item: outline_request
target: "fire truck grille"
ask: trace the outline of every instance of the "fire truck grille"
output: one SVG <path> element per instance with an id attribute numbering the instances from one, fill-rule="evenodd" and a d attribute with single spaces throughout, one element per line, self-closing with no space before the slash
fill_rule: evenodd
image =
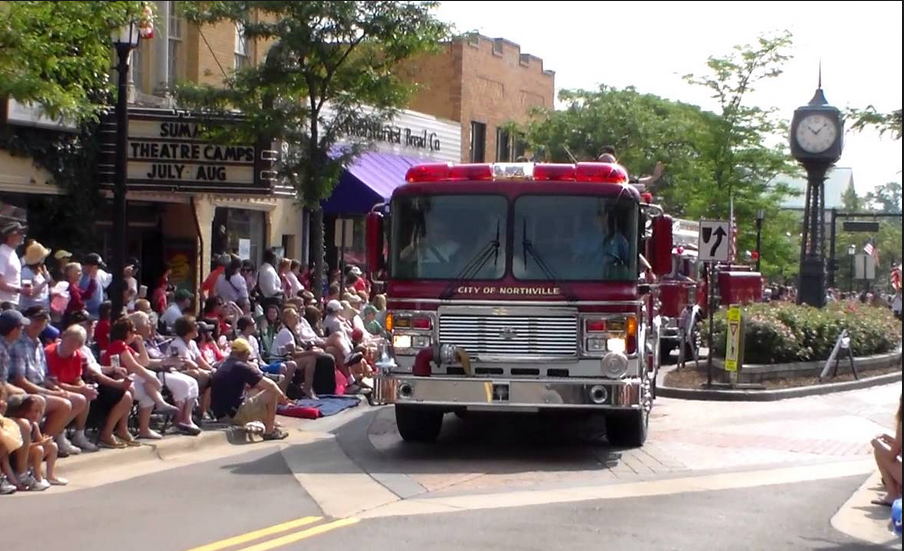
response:
<path id="1" fill-rule="evenodd" d="M 573 357 L 577 356 L 578 332 L 577 316 L 520 316 L 494 315 L 490 316 L 451 314 L 441 314 L 439 324 L 440 342 L 444 344 L 454 344 L 462 347 L 471 355 L 562 357 Z"/>

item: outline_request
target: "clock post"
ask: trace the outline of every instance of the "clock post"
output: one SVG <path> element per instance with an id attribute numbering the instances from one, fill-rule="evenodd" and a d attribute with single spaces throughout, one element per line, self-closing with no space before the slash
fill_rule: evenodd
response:
<path id="1" fill-rule="evenodd" d="M 843 145 L 843 119 L 839 109 L 829 105 L 822 90 L 820 73 L 819 85 L 813 97 L 808 104 L 795 110 L 791 127 L 790 143 L 792 155 L 807 170 L 807 185 L 800 256 L 800 268 L 798 302 L 818 307 L 825 306 L 826 296 L 825 211 L 825 183 L 827 172 L 841 156 Z"/>

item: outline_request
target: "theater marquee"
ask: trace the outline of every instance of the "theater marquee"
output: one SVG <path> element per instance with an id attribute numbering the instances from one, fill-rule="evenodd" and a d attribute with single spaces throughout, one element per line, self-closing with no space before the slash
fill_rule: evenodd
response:
<path id="1" fill-rule="evenodd" d="M 190 113 L 170 110 L 144 109 L 130 109 L 128 151 L 127 185 L 129 189 L 154 191 L 268 194 L 272 191 L 272 160 L 275 153 L 260 145 L 220 145 L 204 140 L 200 121 Z M 102 122 L 101 131 L 103 152 L 100 172 L 106 184 L 112 184 L 115 172 L 115 120 L 111 118 Z M 240 123 L 239 119 L 227 121 L 230 125 Z"/>

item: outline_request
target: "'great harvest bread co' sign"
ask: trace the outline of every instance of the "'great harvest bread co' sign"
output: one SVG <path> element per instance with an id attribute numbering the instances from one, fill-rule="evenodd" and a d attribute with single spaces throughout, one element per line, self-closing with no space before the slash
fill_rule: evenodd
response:
<path id="1" fill-rule="evenodd" d="M 252 145 L 219 145 L 204 140 L 199 120 L 189 113 L 170 110 L 142 109 L 129 109 L 129 122 L 127 188 L 135 190 L 185 192 L 205 192 L 266 194 L 272 191 L 272 161 L 276 152 L 265 149 L 260 143 Z M 113 184 L 115 172 L 115 119 L 111 117 L 103 121 L 101 128 L 103 151 L 100 172 L 105 184 Z M 241 123 L 239 118 L 229 124 Z"/>

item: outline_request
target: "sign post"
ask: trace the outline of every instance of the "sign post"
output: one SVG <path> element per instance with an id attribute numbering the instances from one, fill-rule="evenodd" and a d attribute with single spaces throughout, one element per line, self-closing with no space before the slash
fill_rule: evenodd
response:
<path id="1" fill-rule="evenodd" d="M 713 351 L 714 347 L 713 328 L 713 322 L 714 312 L 717 306 L 715 298 L 716 274 L 714 263 L 729 261 L 731 237 L 731 226 L 728 221 L 708 220 L 701 220 L 698 242 L 698 259 L 707 263 L 708 307 L 708 318 L 709 322 L 708 339 L 707 376 L 707 387 L 712 387 L 713 371 Z"/>
<path id="2" fill-rule="evenodd" d="M 728 311 L 727 319 L 726 348 L 725 368 L 729 373 L 734 386 L 743 361 L 743 331 L 742 314 L 740 305 L 731 305 Z"/>

